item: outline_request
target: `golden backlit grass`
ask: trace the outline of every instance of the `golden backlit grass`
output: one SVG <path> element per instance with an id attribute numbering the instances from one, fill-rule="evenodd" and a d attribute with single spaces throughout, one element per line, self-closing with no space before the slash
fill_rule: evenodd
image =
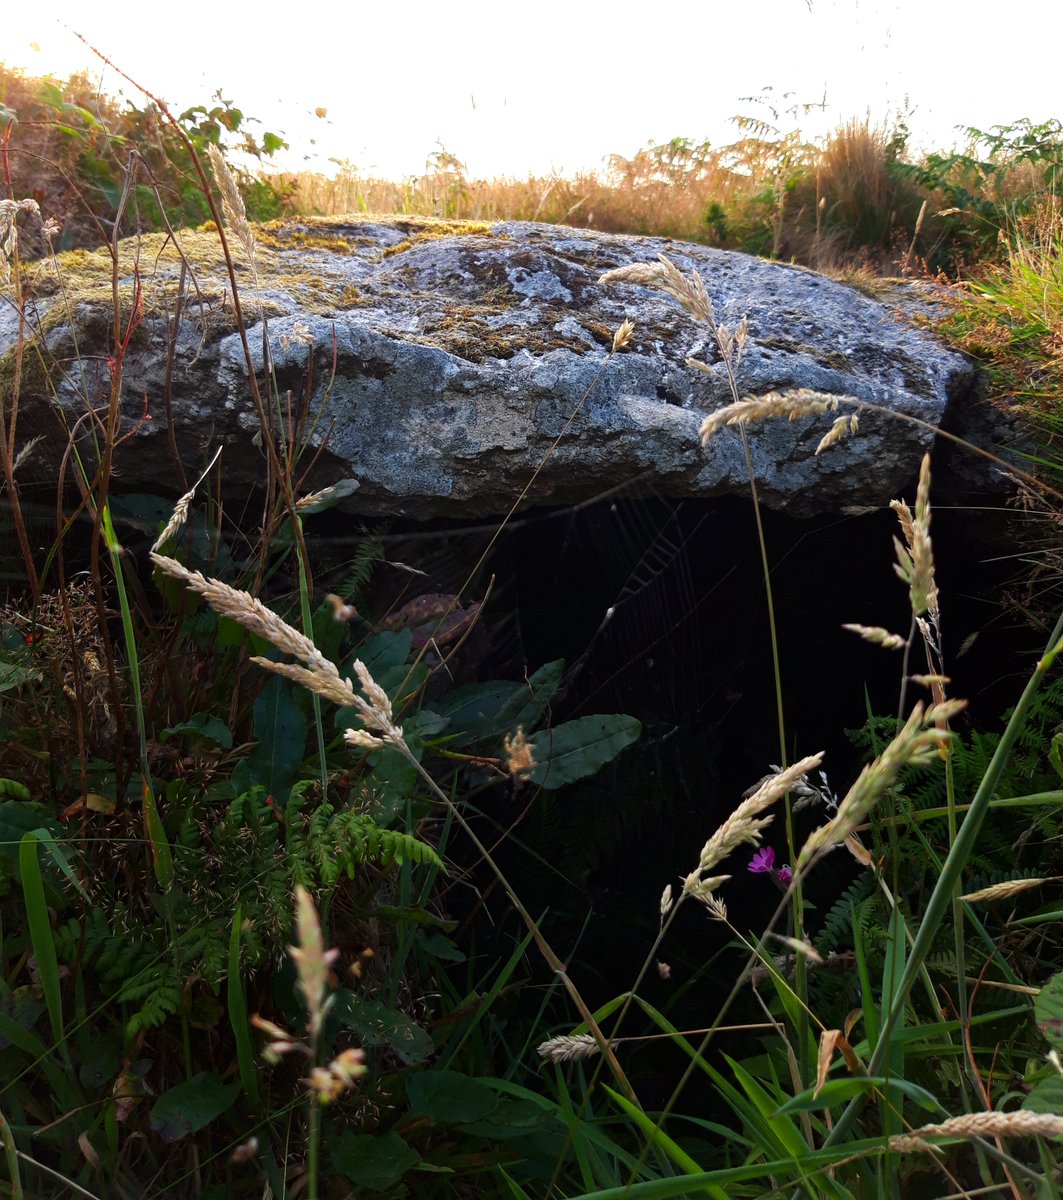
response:
<path id="1" fill-rule="evenodd" d="M 424 174 L 398 182 L 365 175 L 348 162 L 333 177 L 307 172 L 272 177 L 297 212 L 329 216 L 353 211 L 438 216 L 472 220 L 534 220 L 614 232 L 663 236 L 791 259 L 823 268 L 895 252 L 899 258 L 913 237 L 925 194 L 891 170 L 902 144 L 885 129 L 866 120 L 846 122 L 818 147 L 795 133 L 769 136 L 753 132 L 721 148 L 680 138 L 642 149 L 629 159 L 613 154 L 598 172 L 487 179 L 471 178 L 454 155 L 436 155 Z M 933 238 L 934 216 L 919 231 Z"/>

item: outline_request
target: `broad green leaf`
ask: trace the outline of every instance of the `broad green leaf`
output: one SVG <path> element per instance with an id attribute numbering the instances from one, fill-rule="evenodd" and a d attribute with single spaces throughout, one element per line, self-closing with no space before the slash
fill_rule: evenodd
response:
<path id="1" fill-rule="evenodd" d="M 418 939 L 418 944 L 423 951 L 441 961 L 456 962 L 464 962 L 468 956 L 456 946 L 454 942 L 443 934 L 438 932 L 429 932 L 421 935 Z"/>
<path id="2" fill-rule="evenodd" d="M 329 1016 L 330 1024 L 335 1023 L 338 1028 L 354 1029 L 359 1044 L 365 1046 L 386 1046 L 408 1066 L 420 1064 L 436 1050 L 429 1033 L 403 1013 L 390 1008 L 381 1001 L 363 998 L 345 989 L 336 992 L 335 1002 Z"/>
<path id="3" fill-rule="evenodd" d="M 240 961 L 240 942 L 242 930 L 243 909 L 241 905 L 237 905 L 230 934 L 228 962 L 227 999 L 227 1010 L 236 1041 L 237 1059 L 241 1083 L 249 1100 L 257 1111 L 261 1108 L 261 1097 L 255 1063 L 255 1059 Z"/>
<path id="4" fill-rule="evenodd" d="M 325 601 L 312 613 L 311 630 L 311 637 L 318 650 L 331 662 L 339 662 L 340 650 L 346 631 L 345 623 L 336 619 L 331 603 Z"/>
<path id="5" fill-rule="evenodd" d="M 555 789 L 592 775 L 640 736 L 642 726 L 635 718 L 624 715 L 593 715 L 578 719 L 539 733 L 532 741 L 534 761 L 537 765 L 528 778 L 546 789 Z"/>
<path id="6" fill-rule="evenodd" d="M 260 784 L 281 804 L 287 801 L 291 786 L 305 753 L 308 723 L 305 714 L 295 701 L 293 684 L 279 676 L 271 676 L 253 705 L 254 729 L 258 744 L 247 759 L 251 784 Z"/>
<path id="7" fill-rule="evenodd" d="M 329 1144 L 329 1155 L 334 1169 L 351 1183 L 372 1191 L 385 1191 L 397 1182 L 403 1174 L 420 1161 L 419 1153 L 408 1146 L 398 1133 L 394 1131 L 377 1135 L 345 1133 Z"/>
<path id="8" fill-rule="evenodd" d="M 149 780 L 142 775 L 141 780 L 143 819 L 147 842 L 151 848 L 154 871 L 157 881 L 164 890 L 168 888 L 174 878 L 174 870 L 172 853 L 157 806 L 153 790 Z"/>
<path id="9" fill-rule="evenodd" d="M 408 628 L 397 631 L 383 631 L 374 635 L 365 641 L 354 653 L 341 670 L 341 674 L 351 677 L 357 687 L 357 681 L 354 675 L 353 663 L 354 659 L 359 659 L 378 683 L 385 669 L 405 665 L 409 656 L 412 642 L 412 633 Z"/>
<path id="10" fill-rule="evenodd" d="M 377 909 L 378 915 L 386 921 L 395 921 L 421 925 L 433 926 L 448 932 L 452 931 L 458 926 L 456 921 L 443 918 L 423 908 L 386 905 L 380 904 Z"/>
<path id="11" fill-rule="evenodd" d="M 233 744 L 232 735 L 227 726 L 218 718 L 205 713 L 196 713 L 186 722 L 166 728 L 160 732 L 160 740 L 165 742 L 173 737 L 186 736 L 194 737 L 211 742 L 223 749 L 231 749 Z"/>
<path id="12" fill-rule="evenodd" d="M 451 1070 L 430 1070 L 414 1076 L 408 1081 L 407 1094 L 412 1112 L 440 1123 L 459 1124 L 482 1120 L 498 1106 L 498 1099 L 492 1090 L 478 1079 Z"/>
<path id="13" fill-rule="evenodd" d="M 1063 1051 L 1063 972 L 1052 976 L 1038 994 L 1034 1002 L 1034 1014 L 1042 1035 L 1057 1051 Z"/>
<path id="14" fill-rule="evenodd" d="M 509 681 L 492 681 L 483 683 L 464 685 L 455 689 L 438 701 L 433 701 L 433 707 L 449 719 L 451 732 L 461 735 L 451 744 L 460 745 L 494 734 L 500 734 L 509 728 L 501 722 L 499 714 L 504 706 L 515 697 L 521 686 Z"/>
<path id="15" fill-rule="evenodd" d="M 81 1082 L 86 1088 L 95 1089 L 111 1083 L 117 1076 L 124 1060 L 122 1035 L 118 1030 L 93 1036 L 83 1055 L 78 1074 Z"/>
<path id="16" fill-rule="evenodd" d="M 1063 1078 L 1053 1071 L 1053 1074 L 1037 1083 L 1023 1101 L 1022 1108 L 1028 1111 L 1043 1113 L 1058 1114 L 1063 1112 Z"/>
<path id="17" fill-rule="evenodd" d="M 41 826 L 31 831 L 47 850 L 58 867 L 69 881 L 85 900 L 91 904 L 91 900 L 80 879 L 74 871 L 65 853 L 60 847 L 51 831 L 45 827 Z"/>
<path id="18" fill-rule="evenodd" d="M 9 660 L 0 660 L 0 692 L 11 690 L 27 683 L 40 681 L 43 677 L 40 671 Z"/>
<path id="19" fill-rule="evenodd" d="M 202 1129 L 231 1107 L 241 1088 L 239 1081 L 225 1086 L 215 1072 L 203 1072 L 163 1093 L 151 1109 L 151 1126 L 165 1142 L 173 1142 Z"/>
<path id="20" fill-rule="evenodd" d="M 551 701 L 560 687 L 564 674 L 565 663 L 562 658 L 545 664 L 532 674 L 525 683 L 519 684 L 500 709 L 498 715 L 498 727 L 500 731 L 512 731 L 521 725 L 527 734 L 540 723 Z"/>
<path id="21" fill-rule="evenodd" d="M 462 1132 L 494 1140 L 526 1136 L 541 1127 L 549 1118 L 539 1105 L 532 1100 L 502 1099 L 484 1120 L 464 1124 Z"/>

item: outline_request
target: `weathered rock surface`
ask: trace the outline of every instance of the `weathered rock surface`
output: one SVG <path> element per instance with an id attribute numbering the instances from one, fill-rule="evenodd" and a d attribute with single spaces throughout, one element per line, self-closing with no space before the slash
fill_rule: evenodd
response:
<path id="1" fill-rule="evenodd" d="M 938 425 L 971 400 L 973 372 L 966 360 L 902 318 L 898 311 L 808 270 L 663 239 L 619 236 L 528 223 L 462 224 L 410 219 L 335 219 L 277 223 L 260 230 L 255 271 L 239 257 L 242 303 L 256 370 L 263 381 L 262 313 L 280 394 L 306 406 L 307 463 L 321 449 L 309 487 L 353 476 L 361 485 L 346 503 L 357 511 L 411 516 L 489 516 L 506 512 L 542 462 L 529 503 L 577 503 L 619 486 L 674 496 L 707 496 L 749 489 L 739 432 L 723 429 L 703 448 L 697 435 L 703 417 L 731 400 L 726 374 L 710 334 L 664 293 L 626 284 L 599 285 L 604 271 L 666 255 L 683 271 L 699 270 L 720 322 L 731 329 L 747 316 L 750 336 L 737 375 L 742 395 L 803 388 L 858 397 L 889 411 L 861 410 L 859 433 L 814 456 L 832 415 L 750 426 L 753 461 L 763 502 L 798 516 L 889 501 L 912 476 Z M 137 261 L 144 312 L 131 338 L 123 374 L 123 432 L 131 433 L 115 454 L 123 489 L 178 492 L 164 403 L 168 395 L 175 441 L 187 478 L 193 478 L 221 444 L 226 485 L 245 489 L 262 483 L 265 459 L 254 441 L 258 426 L 216 234 L 199 231 L 180 235 L 191 273 L 179 301 L 179 256 L 158 237 L 122 243 L 123 330 L 128 326 Z M 28 311 L 51 382 L 26 354 L 19 429 L 46 435 L 23 470 L 41 476 L 54 469 L 69 427 L 107 400 L 111 294 L 109 257 L 75 252 L 61 261 L 62 288 L 41 264 Z M 610 356 L 613 332 L 626 317 L 637 326 L 627 349 Z M 0 357 L 12 347 L 16 326 L 9 312 L 0 322 Z M 709 375 L 688 368 L 687 355 L 713 365 Z M 9 385 L 10 356 L 0 359 L 0 382 Z M 90 421 L 77 426 L 90 456 Z"/>

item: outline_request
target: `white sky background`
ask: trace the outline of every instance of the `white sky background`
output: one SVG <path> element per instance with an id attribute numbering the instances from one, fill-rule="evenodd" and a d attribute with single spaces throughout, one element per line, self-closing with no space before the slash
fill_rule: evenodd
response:
<path id="1" fill-rule="evenodd" d="M 734 114 L 771 117 L 766 107 L 741 101 L 768 88 L 783 127 L 816 136 L 854 115 L 883 125 L 904 116 L 916 149 L 948 149 L 963 140 L 954 128 L 1063 117 L 1058 72 L 1046 65 L 1063 43 L 1063 2 L 1030 0 L 1021 5 L 1022 32 L 999 14 L 980 19 L 943 0 L 761 0 L 728 5 L 701 0 L 603 3 L 412 0 L 386 7 L 353 0 L 307 8 L 210 0 L 204 5 L 54 0 L 43 5 L 9 4 L 0 28 L 0 59 L 35 74 L 65 75 L 88 66 L 105 90 L 141 102 L 135 91 L 72 36 L 76 29 L 131 75 L 179 110 L 204 103 L 217 91 L 292 145 L 280 166 L 331 171 L 330 159 L 349 160 L 362 172 L 394 178 L 420 173 L 439 140 L 478 177 L 597 169 L 611 152 L 631 157 L 641 146 L 682 136 L 723 145 L 738 138 Z M 825 110 L 793 116 L 791 105 L 826 100 Z"/>

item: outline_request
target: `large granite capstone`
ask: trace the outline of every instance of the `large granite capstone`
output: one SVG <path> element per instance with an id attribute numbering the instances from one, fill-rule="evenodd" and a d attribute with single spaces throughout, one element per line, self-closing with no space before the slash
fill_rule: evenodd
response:
<path id="1" fill-rule="evenodd" d="M 254 368 L 263 382 L 263 316 L 283 414 L 303 412 L 304 465 L 318 455 L 307 489 L 353 476 L 360 486 L 344 503 L 362 513 L 486 517 L 506 512 L 542 463 L 527 503 L 580 503 L 616 487 L 677 497 L 748 493 L 746 464 L 738 431 L 726 428 L 703 447 L 697 433 L 704 417 L 732 399 L 725 371 L 711 333 L 664 293 L 631 284 L 599 284 L 603 272 L 664 254 L 684 272 L 700 272 L 721 324 L 733 328 L 748 317 L 749 339 L 737 373 L 742 396 L 799 388 L 856 397 L 887 409 L 860 411 L 860 433 L 814 455 L 833 416 L 767 422 L 748 429 L 761 501 L 797 516 L 886 503 L 911 479 L 947 413 L 962 425 L 962 407 L 972 403 L 972 366 L 890 306 L 809 270 L 664 239 L 614 235 L 529 223 L 483 224 L 368 217 L 277 222 L 259 229 L 254 272 L 241 249 L 234 249 Z M 266 470 L 243 350 L 215 231 L 179 234 L 188 269 L 182 285 L 180 257 L 159 235 L 123 242 L 119 273 L 125 330 L 138 285 L 142 296 L 122 375 L 123 440 L 115 453 L 116 480 L 123 490 L 179 491 L 165 409 L 186 477 L 194 478 L 220 445 L 226 486 L 241 490 L 261 484 Z M 86 406 L 105 407 L 111 386 L 111 262 L 106 253 L 73 252 L 55 267 L 40 263 L 29 282 L 28 329 L 38 340 L 24 355 L 19 430 L 44 436 L 22 468 L 23 476 L 51 474 L 73 427 L 90 462 L 94 454 Z M 9 308 L 0 317 L 0 374 L 7 388 L 17 323 Z M 610 355 L 614 332 L 626 317 L 636 324 L 628 348 Z M 713 365 L 709 375 L 689 368 L 688 355 Z"/>

